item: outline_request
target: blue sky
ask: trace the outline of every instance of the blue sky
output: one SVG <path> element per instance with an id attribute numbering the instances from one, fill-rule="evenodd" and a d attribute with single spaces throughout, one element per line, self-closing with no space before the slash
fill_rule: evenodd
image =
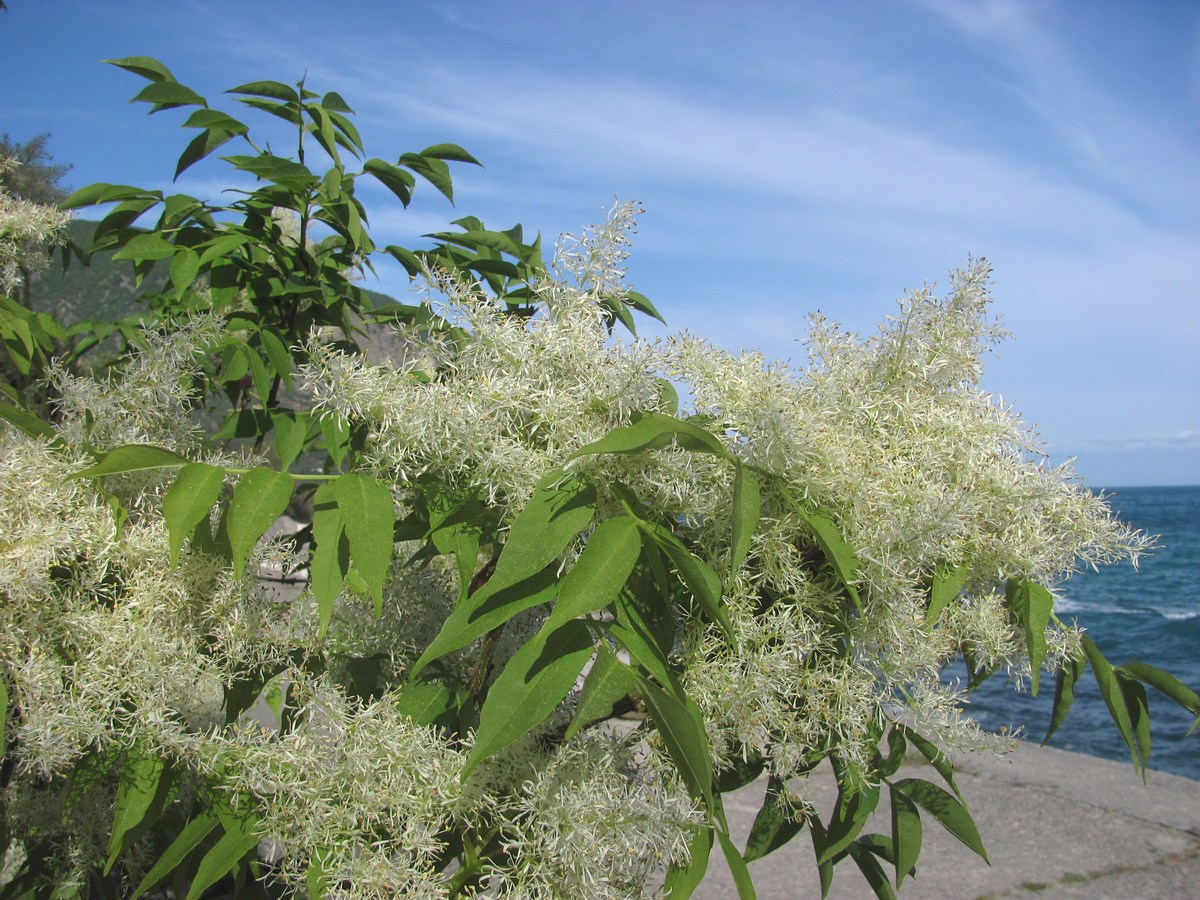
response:
<path id="1" fill-rule="evenodd" d="M 233 110 L 220 91 L 249 80 L 307 81 L 315 91 L 339 90 L 355 109 L 369 152 L 385 158 L 447 140 L 463 145 L 487 165 L 456 172 L 456 209 L 429 191 L 406 212 L 381 191 L 364 197 L 379 242 L 410 242 L 468 212 L 499 228 L 518 222 L 551 238 L 598 220 L 615 198 L 640 200 L 646 209 L 630 260 L 629 280 L 656 303 L 671 324 L 713 339 L 727 348 L 758 347 L 771 356 L 800 359 L 807 312 L 814 310 L 863 331 L 895 310 L 894 298 L 982 255 L 995 265 L 995 309 L 1015 336 L 988 365 L 985 384 L 1036 424 L 1054 461 L 1072 455 L 1092 486 L 1200 483 L 1200 5 L 1193 2 L 951 2 L 625 2 L 315 2 L 12 0 L 0 18 L 0 130 L 20 140 L 50 130 L 54 156 L 75 166 L 67 179 L 74 188 L 97 180 L 165 188 L 188 135 L 176 127 L 183 117 L 126 104 L 143 82 L 98 60 L 133 55 L 156 56 L 215 106 Z M 175 189 L 207 196 L 226 185 L 220 163 L 193 168 Z M 380 290 L 402 292 L 400 273 L 384 272 Z"/>

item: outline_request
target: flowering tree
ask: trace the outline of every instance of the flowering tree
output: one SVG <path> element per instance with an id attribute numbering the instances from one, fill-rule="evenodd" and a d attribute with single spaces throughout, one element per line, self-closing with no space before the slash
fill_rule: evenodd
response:
<path id="1" fill-rule="evenodd" d="M 138 97 L 157 110 L 193 106 L 180 172 L 236 139 L 253 151 L 223 159 L 260 181 L 227 207 L 125 186 L 92 185 L 66 205 L 113 203 L 90 250 L 169 267 L 171 281 L 104 377 L 79 377 L 44 359 L 58 402 L 53 424 L 23 407 L 14 392 L 0 407 L 0 616 L 3 896 L 202 894 L 416 897 L 688 897 L 703 878 L 712 846 L 719 845 L 744 896 L 754 896 L 748 864 L 807 830 L 826 887 L 837 863 L 851 858 L 882 897 L 915 870 L 923 821 L 936 821 L 986 859 L 946 754 L 985 741 L 939 673 L 962 656 L 975 682 L 1000 668 L 1037 691 L 1044 673 L 1057 673 L 1053 730 L 1068 712 L 1075 681 L 1089 664 L 1138 767 L 1149 753 L 1146 683 L 1200 715 L 1200 696 L 1152 666 L 1110 666 L 1087 636 L 1054 615 L 1054 589 L 1079 566 L 1137 558 L 1149 539 L 1118 522 L 1069 472 L 1032 462 L 1037 437 L 978 386 L 981 356 L 1001 335 L 989 318 L 986 262 L 954 274 L 949 294 L 910 293 L 875 335 L 861 338 L 814 318 L 803 369 L 727 353 L 687 334 L 652 343 L 634 338 L 632 312 L 658 313 L 622 280 L 636 207 L 617 206 L 603 225 L 562 242 L 550 264 L 517 228 L 497 233 L 468 216 L 427 251 L 385 248 L 429 287 L 419 304 L 376 307 L 351 278 L 374 254 L 355 180 L 372 176 L 407 204 L 418 176 L 451 197 L 448 161 L 474 162 L 461 148 L 442 144 L 388 163 L 366 156 L 344 99 L 274 82 L 245 84 L 230 93 L 295 128 L 294 158 L 260 149 L 241 120 L 212 108 L 153 59 L 115 61 L 150 82 Z M 744 849 L 729 838 L 721 795 L 766 775 L 763 804 Z M 399 363 L 373 364 L 354 343 L 364 328 L 395 324 Z M 827 820 L 812 806 L 805 786 L 832 766 L 840 796 Z M 311 496 L 311 522 L 296 535 L 270 529 L 297 497 Z M 909 747 L 931 762 L 942 783 L 898 775 Z M 863 834 L 885 789 L 894 811 L 889 835 Z M 280 594 L 262 574 L 303 573 L 301 590 Z M 195 416 L 207 404 L 222 423 L 206 434 Z M 146 231 L 133 224 L 155 209 L 160 218 Z M 330 168 L 311 171 L 314 143 Z M 94 322 L 78 342 L 109 333 Z"/>

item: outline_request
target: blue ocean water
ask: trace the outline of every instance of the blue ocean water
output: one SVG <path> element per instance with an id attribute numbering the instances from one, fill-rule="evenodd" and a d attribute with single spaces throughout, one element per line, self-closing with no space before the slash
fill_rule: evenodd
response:
<path id="1" fill-rule="evenodd" d="M 1137 571 L 1127 564 L 1078 574 L 1065 584 L 1057 614 L 1066 621 L 1077 620 L 1113 665 L 1141 659 L 1169 672 L 1200 693 L 1200 486 L 1123 488 L 1104 492 L 1121 519 L 1148 533 L 1160 535 L 1160 547 L 1142 559 Z M 1129 763 L 1130 753 L 1114 727 L 1089 668 L 1080 680 L 1068 719 L 1053 736 L 1050 746 Z M 1044 679 L 1038 698 L 1016 693 L 1000 675 L 979 688 L 967 709 L 989 731 L 1024 724 L 1026 740 L 1041 742 L 1050 720 L 1054 691 L 1054 679 Z M 1152 745 L 1149 767 L 1200 780 L 1200 728 L 1190 737 L 1184 737 L 1195 718 L 1153 689 L 1149 689 Z"/>

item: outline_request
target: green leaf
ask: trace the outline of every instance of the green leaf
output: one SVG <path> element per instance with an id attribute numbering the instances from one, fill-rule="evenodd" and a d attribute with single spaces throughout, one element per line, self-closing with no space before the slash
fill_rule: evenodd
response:
<path id="1" fill-rule="evenodd" d="M 270 329 L 264 329 L 259 332 L 259 338 L 266 355 L 275 371 L 283 380 L 286 385 L 290 387 L 292 380 L 292 358 L 283 340 L 278 333 Z"/>
<path id="2" fill-rule="evenodd" d="M 389 570 L 393 553 L 393 531 L 395 523 L 394 502 L 391 492 L 386 486 L 370 476 L 346 474 L 334 481 L 335 496 L 344 513 L 344 525 L 349 541 L 351 558 L 355 567 L 366 581 L 374 600 L 377 618 L 382 615 L 383 596 L 382 591 L 384 581 Z"/>
<path id="3" fill-rule="evenodd" d="M 834 861 L 855 839 L 861 832 L 867 820 L 878 804 L 880 789 L 878 785 L 855 785 L 841 778 L 837 805 L 822 839 L 822 850 L 818 857 L 818 865 Z"/>
<path id="4" fill-rule="evenodd" d="M 169 275 L 172 285 L 175 289 L 177 299 L 182 297 L 185 292 L 193 285 L 200 268 L 199 255 L 189 248 L 179 248 L 171 260 Z"/>
<path id="5" fill-rule="evenodd" d="M 225 834 L 204 856 L 190 885 L 185 900 L 197 900 L 213 885 L 227 874 L 234 870 L 245 856 L 257 847 L 260 837 L 255 831 L 239 827 L 234 821 L 228 819 L 224 821 Z"/>
<path id="6" fill-rule="evenodd" d="M 732 875 L 740 900 L 756 900 L 757 895 L 749 872 L 745 862 L 725 830 L 721 828 L 715 828 L 715 832 Z"/>
<path id="7" fill-rule="evenodd" d="M 572 689 L 580 673 L 593 654 L 593 644 L 589 630 L 583 622 L 571 622 L 552 632 L 544 630 L 525 643 L 509 661 L 489 690 L 481 712 L 475 742 L 464 766 L 462 777 L 464 781 L 480 762 L 510 745 L 547 718 Z"/>
<path id="8" fill-rule="evenodd" d="M 175 81 L 174 77 L 167 67 L 156 59 L 144 56 L 133 56 L 124 58 L 100 60 L 102 62 L 119 67 L 154 82 Z"/>
<path id="9" fill-rule="evenodd" d="M 1134 727 L 1126 703 L 1126 699 L 1111 665 L 1091 639 L 1086 634 L 1082 636 L 1082 644 L 1085 655 L 1092 668 L 1100 693 L 1121 736 L 1129 748 L 1134 767 L 1140 771 L 1144 768 L 1144 760 L 1140 758 L 1134 732 Z"/>
<path id="10" fill-rule="evenodd" d="M 420 152 L 420 156 L 452 161 L 462 162 L 482 166 L 478 160 L 458 145 L 450 143 L 441 143 L 428 147 Z"/>
<path id="11" fill-rule="evenodd" d="M 267 468 L 257 467 L 246 472 L 235 487 L 225 514 L 225 526 L 230 544 L 234 572 L 237 577 L 241 577 L 247 559 L 261 537 L 286 509 L 291 497 L 293 481 L 287 474 Z"/>
<path id="12" fill-rule="evenodd" d="M 747 863 L 764 857 L 786 844 L 802 830 L 806 821 L 803 817 L 798 821 L 792 818 L 782 801 L 781 796 L 786 787 L 783 781 L 773 774 L 769 779 L 763 802 L 751 827 L 743 857 Z"/>
<path id="13" fill-rule="evenodd" d="M 918 750 L 960 798 L 962 796 L 955 782 L 953 766 L 948 757 L 933 743 L 909 727 L 897 722 L 893 727 L 902 734 L 904 738 Z"/>
<path id="14" fill-rule="evenodd" d="M 919 811 L 915 803 L 906 795 L 895 787 L 889 784 L 892 824 L 892 839 L 897 889 L 901 886 L 904 879 L 914 868 L 921 850 L 923 834 Z"/>
<path id="15" fill-rule="evenodd" d="M 223 469 L 203 463 L 189 463 L 181 468 L 174 482 L 163 499 L 163 516 L 168 528 L 171 567 L 176 568 L 183 541 L 202 521 L 206 520 L 223 487 L 225 473 Z"/>
<path id="16" fill-rule="evenodd" d="M 290 103 L 298 103 L 301 99 L 296 89 L 288 85 L 275 81 L 266 80 L 247 83 L 234 88 L 229 89 L 224 93 L 231 94 L 264 97 Z"/>
<path id="17" fill-rule="evenodd" d="M 136 95 L 132 98 L 131 102 L 144 102 L 151 103 L 154 107 L 151 112 L 156 112 L 162 109 L 191 105 L 204 106 L 206 102 L 204 98 L 189 88 L 175 81 L 156 81 L 147 85 Z"/>
<path id="18" fill-rule="evenodd" d="M 731 622 L 721 602 L 721 586 L 719 578 L 708 565 L 693 554 L 670 531 L 656 524 L 638 520 L 639 525 L 669 557 L 693 597 L 714 622 L 720 626 L 731 644 L 736 641 Z"/>
<path id="19" fill-rule="evenodd" d="M 108 857 L 104 870 L 106 876 L 139 829 L 152 812 L 160 795 L 160 789 L 167 766 L 162 759 L 135 746 L 127 751 L 116 793 L 114 822 L 108 845 Z"/>
<path id="20" fill-rule="evenodd" d="M 363 165 L 363 172 L 372 175 L 386 187 L 407 207 L 411 200 L 415 180 L 411 174 L 380 159 L 368 159 Z M 402 248 L 388 246 L 388 253 Z"/>
<path id="21" fill-rule="evenodd" d="M 133 900 L 150 890 L 180 865 L 183 861 L 216 827 L 219 820 L 215 813 L 205 810 L 189 821 L 142 879 L 131 895 Z"/>
<path id="22" fill-rule="evenodd" d="M 594 487 L 583 479 L 557 471 L 549 474 L 540 481 L 531 500 L 514 521 L 491 578 L 453 611 L 439 633 L 414 666 L 414 676 L 429 662 L 464 645 L 522 610 L 545 600 L 537 599 L 550 584 L 536 577 L 567 548 L 568 544 L 590 523 L 595 511 L 596 495 Z M 518 587 L 528 581 L 524 591 Z"/>
<path id="23" fill-rule="evenodd" d="M 583 685 L 575 714 L 564 736 L 564 740 L 570 740 L 589 723 L 606 718 L 610 715 L 616 703 L 636 688 L 638 683 L 636 674 L 615 655 L 604 642 L 599 642 L 595 658 Z"/>
<path id="24" fill-rule="evenodd" d="M 138 235 L 129 240 L 122 248 L 113 254 L 112 259 L 128 259 L 136 261 L 165 259 L 174 255 L 176 251 L 176 245 L 156 234 L 147 233 Z"/>
<path id="25" fill-rule="evenodd" d="M 399 158 L 398 163 L 421 176 L 443 194 L 453 204 L 453 188 L 448 166 L 438 158 L 409 153 L 405 153 Z"/>
<path id="26" fill-rule="evenodd" d="M 820 508 L 802 503 L 794 503 L 793 508 L 807 524 L 825 557 L 834 570 L 858 611 L 862 613 L 862 604 L 855 585 L 858 578 L 859 561 L 855 552 L 846 540 L 828 512 Z"/>
<path id="27" fill-rule="evenodd" d="M 553 629 L 572 619 L 603 609 L 611 603 L 627 580 L 638 560 L 641 548 L 640 534 L 636 520 L 629 516 L 617 516 L 600 523 L 589 537 L 584 549 L 575 563 L 560 583 L 559 596 L 546 628 Z"/>
<path id="28" fill-rule="evenodd" d="M 662 689 L 645 677 L 639 676 L 640 690 L 648 711 L 689 794 L 697 801 L 703 801 L 710 810 L 713 802 L 712 791 L 713 769 L 703 717 L 695 703 L 685 696 L 679 697 Z"/>
<path id="29" fill-rule="evenodd" d="M 345 515 L 336 498 L 333 483 L 324 481 L 315 491 L 313 499 L 313 530 L 314 546 L 310 551 L 310 588 L 318 602 L 319 624 L 319 636 L 323 637 L 331 619 L 334 604 L 341 592 L 349 569 L 349 541 L 345 533 Z"/>
<path id="30" fill-rule="evenodd" d="M 109 451 L 94 465 L 72 474 L 69 478 L 92 478 L 137 471 L 181 467 L 189 462 L 186 458 L 172 451 L 149 445 L 132 444 L 117 447 Z"/>
<path id="31" fill-rule="evenodd" d="M 1158 668 L 1142 662 L 1135 661 L 1125 663 L 1119 667 L 1122 671 L 1164 694 L 1180 706 L 1194 715 L 1200 716 L 1200 695 L 1173 676 Z"/>
<path id="32" fill-rule="evenodd" d="M 745 466 L 737 464 L 733 492 L 733 515 L 731 545 L 731 562 L 730 571 L 731 577 L 740 569 L 749 551 L 754 532 L 758 524 L 760 513 L 760 489 L 757 479 Z"/>
<path id="33" fill-rule="evenodd" d="M 1086 668 L 1087 664 L 1086 657 L 1082 655 L 1064 659 L 1057 673 L 1055 695 L 1050 724 L 1047 732 L 1042 741 L 1042 745 L 1048 743 L 1051 737 L 1066 718 L 1074 700 L 1074 690 L 1076 682 Z"/>
<path id="34" fill-rule="evenodd" d="M 970 571 L 970 563 L 964 563 L 957 566 L 939 565 L 935 570 L 930 591 L 930 601 L 926 612 L 925 621 L 927 625 L 932 625 L 938 618 L 945 607 L 959 596 L 965 584 Z"/>
<path id="35" fill-rule="evenodd" d="M 708 826 L 698 826 L 689 845 L 689 864 L 685 867 L 671 866 L 668 870 L 663 886 L 665 895 L 668 900 L 688 900 L 702 881 L 707 871 L 713 839 L 714 829 Z"/>
<path id="36" fill-rule="evenodd" d="M 439 682 L 413 682 L 403 686 L 400 690 L 396 708 L 411 719 L 416 725 L 425 726 L 434 724 L 451 712 L 456 712 L 454 696 L 446 686 Z"/>
<path id="37" fill-rule="evenodd" d="M 53 443 L 62 444 L 54 428 L 37 416 L 17 406 L 0 401 L 0 418 L 4 419 L 30 437 L 45 439 Z"/>
<path id="38" fill-rule="evenodd" d="M 274 444 L 281 468 L 286 471 L 301 453 L 308 433 L 307 413 L 288 413 L 272 412 L 271 417 L 275 436 Z"/>
<path id="39" fill-rule="evenodd" d="M 848 847 L 849 854 L 856 863 L 868 883 L 879 900 L 895 900 L 895 894 L 880 863 L 868 846 L 856 841 Z"/>
<path id="40" fill-rule="evenodd" d="M 179 176 L 193 165 L 208 156 L 227 143 L 235 136 L 245 132 L 244 125 L 240 131 L 233 131 L 217 128 L 206 129 L 197 135 L 188 145 L 178 159 L 173 179 L 178 180 Z M 196 112 L 211 112 L 208 110 L 199 110 Z"/>
<path id="41" fill-rule="evenodd" d="M 660 413 L 642 413 L 633 424 L 616 428 L 599 440 L 582 448 L 571 455 L 572 460 L 586 455 L 599 454 L 628 454 L 666 447 L 675 444 L 681 448 L 693 451 L 713 454 L 723 459 L 732 460 L 729 452 L 715 435 L 687 421 Z"/>
<path id="42" fill-rule="evenodd" d="M 1006 584 L 1006 592 L 1010 613 L 1014 621 L 1024 632 L 1027 652 L 1031 663 L 1031 695 L 1036 696 L 1039 690 L 1041 666 L 1047 651 L 1045 634 L 1053 608 L 1053 597 L 1047 589 L 1026 579 L 1016 580 L 1010 579 Z"/>
<path id="43" fill-rule="evenodd" d="M 903 794 L 917 805 L 935 817 L 947 831 L 982 858 L 986 862 L 990 862 L 974 822 L 966 808 L 959 800 L 933 783 L 919 779 L 906 779 L 896 783 L 892 787 Z"/>
<path id="44" fill-rule="evenodd" d="M 1144 687 L 1134 678 L 1125 672 L 1123 667 L 1114 667 L 1113 673 L 1117 680 L 1129 715 L 1135 742 L 1136 752 L 1142 764 L 1143 773 L 1150 756 L 1151 748 L 1150 719 L 1147 694 Z"/>

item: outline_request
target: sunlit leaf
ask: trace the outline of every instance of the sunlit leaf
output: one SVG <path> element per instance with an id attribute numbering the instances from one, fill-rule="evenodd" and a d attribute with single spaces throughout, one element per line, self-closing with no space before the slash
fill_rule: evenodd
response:
<path id="1" fill-rule="evenodd" d="M 726 448 L 715 435 L 687 421 L 663 413 L 642 413 L 633 424 L 616 428 L 599 440 L 582 448 L 571 455 L 570 459 L 595 454 L 626 454 L 667 447 L 675 444 L 684 449 L 713 454 L 725 459 L 731 458 Z"/>
<path id="2" fill-rule="evenodd" d="M 731 545 L 731 560 L 730 571 L 731 575 L 740 569 L 749 551 L 754 533 L 757 528 L 760 512 L 760 490 L 757 478 L 744 466 L 739 464 L 736 469 L 733 493 L 733 515 Z"/>
<path id="3" fill-rule="evenodd" d="M 983 859 L 990 864 L 987 854 L 972 818 L 964 805 L 952 795 L 933 783 L 919 779 L 906 779 L 896 783 L 892 787 L 904 795 L 939 821 L 946 830 Z"/>
<path id="4" fill-rule="evenodd" d="M 157 446 L 132 444 L 119 446 L 109 451 L 94 465 L 74 473 L 69 478 L 91 478 L 130 472 L 180 467 L 188 463 L 186 458 L 172 451 Z"/>
<path id="5" fill-rule="evenodd" d="M 480 762 L 514 742 L 549 716 L 570 691 L 593 652 L 592 636 L 584 622 L 573 621 L 551 632 L 545 630 L 525 643 L 509 661 L 489 690 L 481 712 L 475 742 L 464 766 L 462 777 L 464 781 Z"/>
<path id="6" fill-rule="evenodd" d="M 618 659 L 605 643 L 601 642 L 597 648 L 596 656 L 583 684 L 575 714 L 564 736 L 564 740 L 569 740 L 591 722 L 605 718 L 612 712 L 615 704 L 637 687 L 637 678 L 633 670 Z"/>
<path id="7" fill-rule="evenodd" d="M 189 463 L 181 468 L 175 480 L 163 500 L 163 516 L 168 528 L 170 561 L 173 569 L 177 565 L 182 543 L 202 521 L 206 520 L 213 505 L 217 502 L 224 483 L 225 473 L 223 469 L 203 463 Z"/>
<path id="8" fill-rule="evenodd" d="M 383 584 L 390 567 L 393 551 L 393 532 L 395 521 L 394 501 L 390 489 L 370 476 L 347 474 L 334 481 L 335 496 L 344 513 L 344 527 L 349 538 L 351 558 L 355 567 L 366 581 L 375 603 L 377 617 L 381 616 L 383 600 L 382 592 Z"/>
<path id="9" fill-rule="evenodd" d="M 1006 594 L 1011 615 L 1024 633 L 1027 651 L 1031 665 L 1031 695 L 1036 696 L 1039 690 L 1041 666 L 1047 651 L 1045 634 L 1053 609 L 1053 597 L 1047 589 L 1027 579 L 1007 581 Z"/>
<path id="10" fill-rule="evenodd" d="M 648 679 L 639 676 L 640 690 L 648 711 L 689 794 L 697 801 L 702 800 L 711 809 L 713 770 L 702 714 L 691 699 L 685 696 L 679 697 L 662 689 Z"/>
<path id="11" fill-rule="evenodd" d="M 235 487 L 225 514 L 225 527 L 231 549 L 234 573 L 241 577 L 247 559 L 262 536 L 286 509 L 292 493 L 293 479 L 284 473 L 262 467 L 257 467 L 245 472 Z"/>
<path id="12" fill-rule="evenodd" d="M 582 553 L 560 583 L 559 596 L 546 628 L 553 629 L 572 619 L 603 609 L 612 602 L 636 565 L 641 549 L 640 533 L 635 520 L 628 516 L 617 516 L 600 523 L 589 537 Z"/>

